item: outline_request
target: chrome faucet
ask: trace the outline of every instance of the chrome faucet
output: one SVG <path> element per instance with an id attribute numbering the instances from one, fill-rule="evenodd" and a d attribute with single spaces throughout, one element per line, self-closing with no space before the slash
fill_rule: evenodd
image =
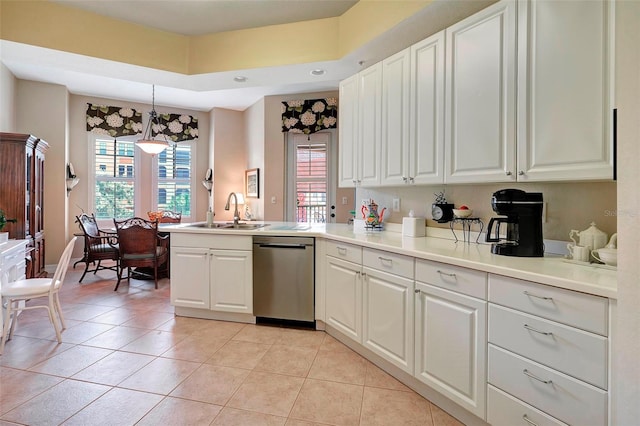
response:
<path id="1" fill-rule="evenodd" d="M 234 214 L 233 221 L 234 225 L 238 225 L 239 224 L 240 216 L 238 209 L 238 204 L 237 197 L 234 191 L 229 194 L 225 207 L 223 208 L 228 211 L 230 208 L 230 204 L 231 198 L 233 195 L 235 208 L 234 209 Z"/>

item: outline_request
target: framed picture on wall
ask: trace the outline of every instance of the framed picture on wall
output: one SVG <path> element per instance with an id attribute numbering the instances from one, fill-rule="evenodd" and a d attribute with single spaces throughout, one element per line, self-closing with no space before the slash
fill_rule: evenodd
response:
<path id="1" fill-rule="evenodd" d="M 246 186 L 245 191 L 247 198 L 259 198 L 259 171 L 258 167 L 253 169 L 245 170 L 245 184 Z"/>

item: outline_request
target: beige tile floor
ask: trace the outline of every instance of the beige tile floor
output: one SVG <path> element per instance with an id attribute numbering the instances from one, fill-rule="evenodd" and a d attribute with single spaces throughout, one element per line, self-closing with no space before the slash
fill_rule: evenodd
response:
<path id="1" fill-rule="evenodd" d="M 161 280 L 159 289 L 154 291 L 153 282 L 132 280 L 114 292 L 115 281 L 110 270 L 87 276 L 83 285 L 77 282 L 82 269 L 80 264 L 77 269 L 70 269 L 60 297 L 68 327 L 63 333 L 63 344 L 58 344 L 44 310 L 26 311 L 20 316 L 14 339 L 7 343 L 4 354 L 0 356 L 0 426 L 15 424 L 42 425 L 290 425 L 460 425 L 456 420 L 324 332 L 292 329 L 175 317 L 169 301 L 169 280 Z"/>

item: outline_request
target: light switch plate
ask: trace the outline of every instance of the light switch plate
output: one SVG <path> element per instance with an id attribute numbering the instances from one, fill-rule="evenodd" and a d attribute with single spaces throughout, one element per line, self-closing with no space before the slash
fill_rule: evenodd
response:
<path id="1" fill-rule="evenodd" d="M 392 208 L 393 212 L 399 212 L 400 210 L 400 199 L 398 198 L 394 198 Z"/>

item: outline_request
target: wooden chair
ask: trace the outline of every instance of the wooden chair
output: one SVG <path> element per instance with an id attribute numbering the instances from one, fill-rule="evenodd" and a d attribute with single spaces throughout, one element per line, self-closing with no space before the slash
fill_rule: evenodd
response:
<path id="1" fill-rule="evenodd" d="M 7 282 L 5 273 L 0 276 L 1 282 L 1 302 L 5 309 L 5 318 L 0 345 L 0 354 L 2 354 L 6 341 L 12 338 L 17 321 L 19 312 L 23 310 L 36 309 L 46 309 L 55 330 L 58 343 L 62 343 L 61 333 L 66 327 L 59 299 L 59 291 L 63 284 L 77 237 L 74 237 L 67 245 L 62 254 L 52 278 L 33 278 Z M 48 304 L 36 304 L 32 306 L 27 306 L 27 302 L 42 297 L 48 297 Z"/>
<path id="2" fill-rule="evenodd" d="M 132 267 L 146 267 L 153 268 L 153 276 L 155 283 L 155 288 L 158 289 L 158 267 L 168 261 L 168 250 L 165 242 L 168 237 L 161 237 L 158 233 L 158 221 L 149 221 L 138 217 L 134 217 L 120 221 L 114 219 L 114 223 L 118 237 L 119 251 L 119 258 L 118 281 L 114 291 L 117 291 L 119 285 L 122 278 L 122 271 L 127 267 L 127 281 L 130 282 Z"/>
<path id="3" fill-rule="evenodd" d="M 87 272 L 91 272 L 95 273 L 100 270 L 109 269 L 118 272 L 118 263 L 119 258 L 117 236 L 115 233 L 106 232 L 99 229 L 94 214 L 88 215 L 83 213 L 81 216 L 75 216 L 84 235 L 84 256 L 82 260 L 85 262 L 85 270 L 78 282 L 82 282 Z M 115 260 L 117 265 L 103 266 L 100 263 L 104 260 Z M 96 264 L 95 269 L 89 269 L 89 264 Z"/>

